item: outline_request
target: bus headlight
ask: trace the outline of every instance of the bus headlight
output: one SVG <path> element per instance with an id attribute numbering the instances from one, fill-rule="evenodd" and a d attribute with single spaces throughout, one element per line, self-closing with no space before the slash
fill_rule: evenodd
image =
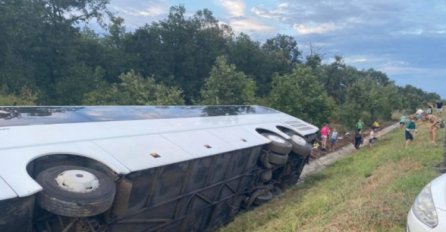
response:
<path id="1" fill-rule="evenodd" d="M 434 228 L 438 223 L 438 219 L 431 193 L 431 185 L 429 184 L 420 192 L 415 201 L 412 207 L 415 216 L 422 222 L 428 226 L 432 228 Z"/>

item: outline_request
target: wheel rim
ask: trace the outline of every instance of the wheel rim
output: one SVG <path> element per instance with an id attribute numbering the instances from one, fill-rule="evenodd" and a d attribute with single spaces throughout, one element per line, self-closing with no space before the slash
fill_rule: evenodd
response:
<path id="1" fill-rule="evenodd" d="M 275 142 L 280 143 L 286 143 L 286 141 L 280 137 L 275 135 L 270 134 L 266 136 L 268 137 L 267 138 Z"/>
<path id="2" fill-rule="evenodd" d="M 96 190 L 99 186 L 99 181 L 97 177 L 93 174 L 89 172 L 82 170 L 67 170 L 60 173 L 55 179 L 58 186 L 63 189 L 67 191 L 79 193 L 85 193 L 90 192 Z"/>
<path id="3" fill-rule="evenodd" d="M 305 143 L 307 143 L 305 139 L 299 136 L 295 135 L 294 136 L 293 134 L 292 139 L 296 144 L 303 146 L 307 144 Z"/>

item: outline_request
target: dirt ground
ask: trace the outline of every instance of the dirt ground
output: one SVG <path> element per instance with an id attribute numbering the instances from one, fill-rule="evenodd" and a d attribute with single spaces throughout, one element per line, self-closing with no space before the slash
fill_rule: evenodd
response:
<path id="1" fill-rule="evenodd" d="M 332 152 L 336 151 L 347 145 L 352 144 L 354 144 L 354 132 L 352 129 L 351 131 L 343 132 L 339 132 L 337 142 L 334 148 L 330 148 L 330 143 L 328 138 L 327 144 L 327 148 L 329 148 L 330 149 L 323 150 L 319 147 L 318 156 L 320 157 Z M 382 122 L 380 127 L 377 132 L 379 135 L 379 133 L 382 129 L 395 123 L 390 121 L 388 122 Z M 370 128 L 366 128 L 363 134 L 363 139 L 368 139 L 369 134 L 371 129 Z"/>
<path id="2" fill-rule="evenodd" d="M 355 151 L 356 151 L 353 145 L 349 145 L 353 143 L 351 136 L 346 136 L 349 138 L 342 139 L 338 141 L 341 141 L 337 144 L 336 149 L 329 151 L 322 151 L 318 154 L 314 156 L 310 159 L 309 164 L 305 165 L 301 175 L 301 179 L 303 179 L 307 176 L 311 175 L 318 172 L 333 163 L 337 160 L 342 158 L 348 156 Z M 399 127 L 396 123 L 389 122 L 385 124 L 381 128 L 377 134 L 378 139 L 382 136 Z M 365 145 L 368 143 L 365 141 Z"/>

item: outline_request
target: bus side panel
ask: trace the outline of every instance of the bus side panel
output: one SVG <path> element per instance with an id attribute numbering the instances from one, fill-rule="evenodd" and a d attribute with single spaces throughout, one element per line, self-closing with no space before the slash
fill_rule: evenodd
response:
<path id="1" fill-rule="evenodd" d="M 111 217 L 112 219 L 110 227 L 111 231 L 204 231 L 212 229 L 230 221 L 239 210 L 246 193 L 251 192 L 255 184 L 257 169 L 257 162 L 260 152 L 260 146 L 215 155 L 185 162 L 168 165 L 130 174 L 125 177 L 126 186 L 130 186 L 127 196 L 120 196 L 114 207 Z"/>
<path id="2" fill-rule="evenodd" d="M 5 200 L 0 201 L 0 232 L 15 232 L 20 231 L 27 232 L 31 231 L 33 214 L 34 196 L 29 196 L 31 197 L 17 198 Z"/>

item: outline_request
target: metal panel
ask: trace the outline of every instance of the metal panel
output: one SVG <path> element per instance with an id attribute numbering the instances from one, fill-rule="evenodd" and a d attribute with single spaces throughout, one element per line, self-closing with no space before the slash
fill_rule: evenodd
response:
<path id="1" fill-rule="evenodd" d="M 163 137 L 175 144 L 176 144 L 185 151 L 192 155 L 194 158 L 198 158 L 217 154 L 226 152 L 231 151 L 237 149 L 233 145 L 223 141 L 218 137 L 208 132 L 204 131 L 186 131 L 188 132 L 183 132 L 168 134 L 162 134 Z"/>
<path id="2" fill-rule="evenodd" d="M 0 200 L 3 199 L 8 199 L 17 197 L 17 194 L 8 186 L 4 180 L 0 177 Z"/>
<path id="3" fill-rule="evenodd" d="M 173 143 L 158 135 L 149 135 L 145 136 L 137 136 L 121 138 L 101 140 L 96 140 L 95 143 L 112 156 L 127 167 L 131 171 L 136 171 L 169 164 L 181 162 L 193 158 L 190 154 Z"/>
<path id="4" fill-rule="evenodd" d="M 123 205 L 115 205 L 119 210 L 112 211 L 112 217 L 117 220 L 109 227 L 110 231 L 142 231 L 146 232 L 153 231 L 212 231 L 218 226 L 229 221 L 239 210 L 242 202 L 255 186 L 255 174 L 258 168 L 257 163 L 261 147 L 243 149 L 178 163 L 171 164 L 138 172 L 134 172 L 126 176 L 126 180 L 131 188 L 128 205 L 126 202 L 119 202 Z"/>
<path id="5" fill-rule="evenodd" d="M 232 146 L 233 146 L 234 150 L 239 149 L 261 145 L 269 143 L 269 141 L 259 134 L 254 130 L 250 131 L 246 130 L 236 127 L 230 127 L 226 128 L 219 128 L 208 130 L 207 131 L 212 134 L 221 139 Z"/>
<path id="6" fill-rule="evenodd" d="M 299 134 L 304 135 L 316 133 L 318 130 L 318 128 L 313 125 L 310 124 L 299 119 L 294 119 L 296 120 L 284 122 L 286 125 L 290 126 L 296 130 Z"/>

